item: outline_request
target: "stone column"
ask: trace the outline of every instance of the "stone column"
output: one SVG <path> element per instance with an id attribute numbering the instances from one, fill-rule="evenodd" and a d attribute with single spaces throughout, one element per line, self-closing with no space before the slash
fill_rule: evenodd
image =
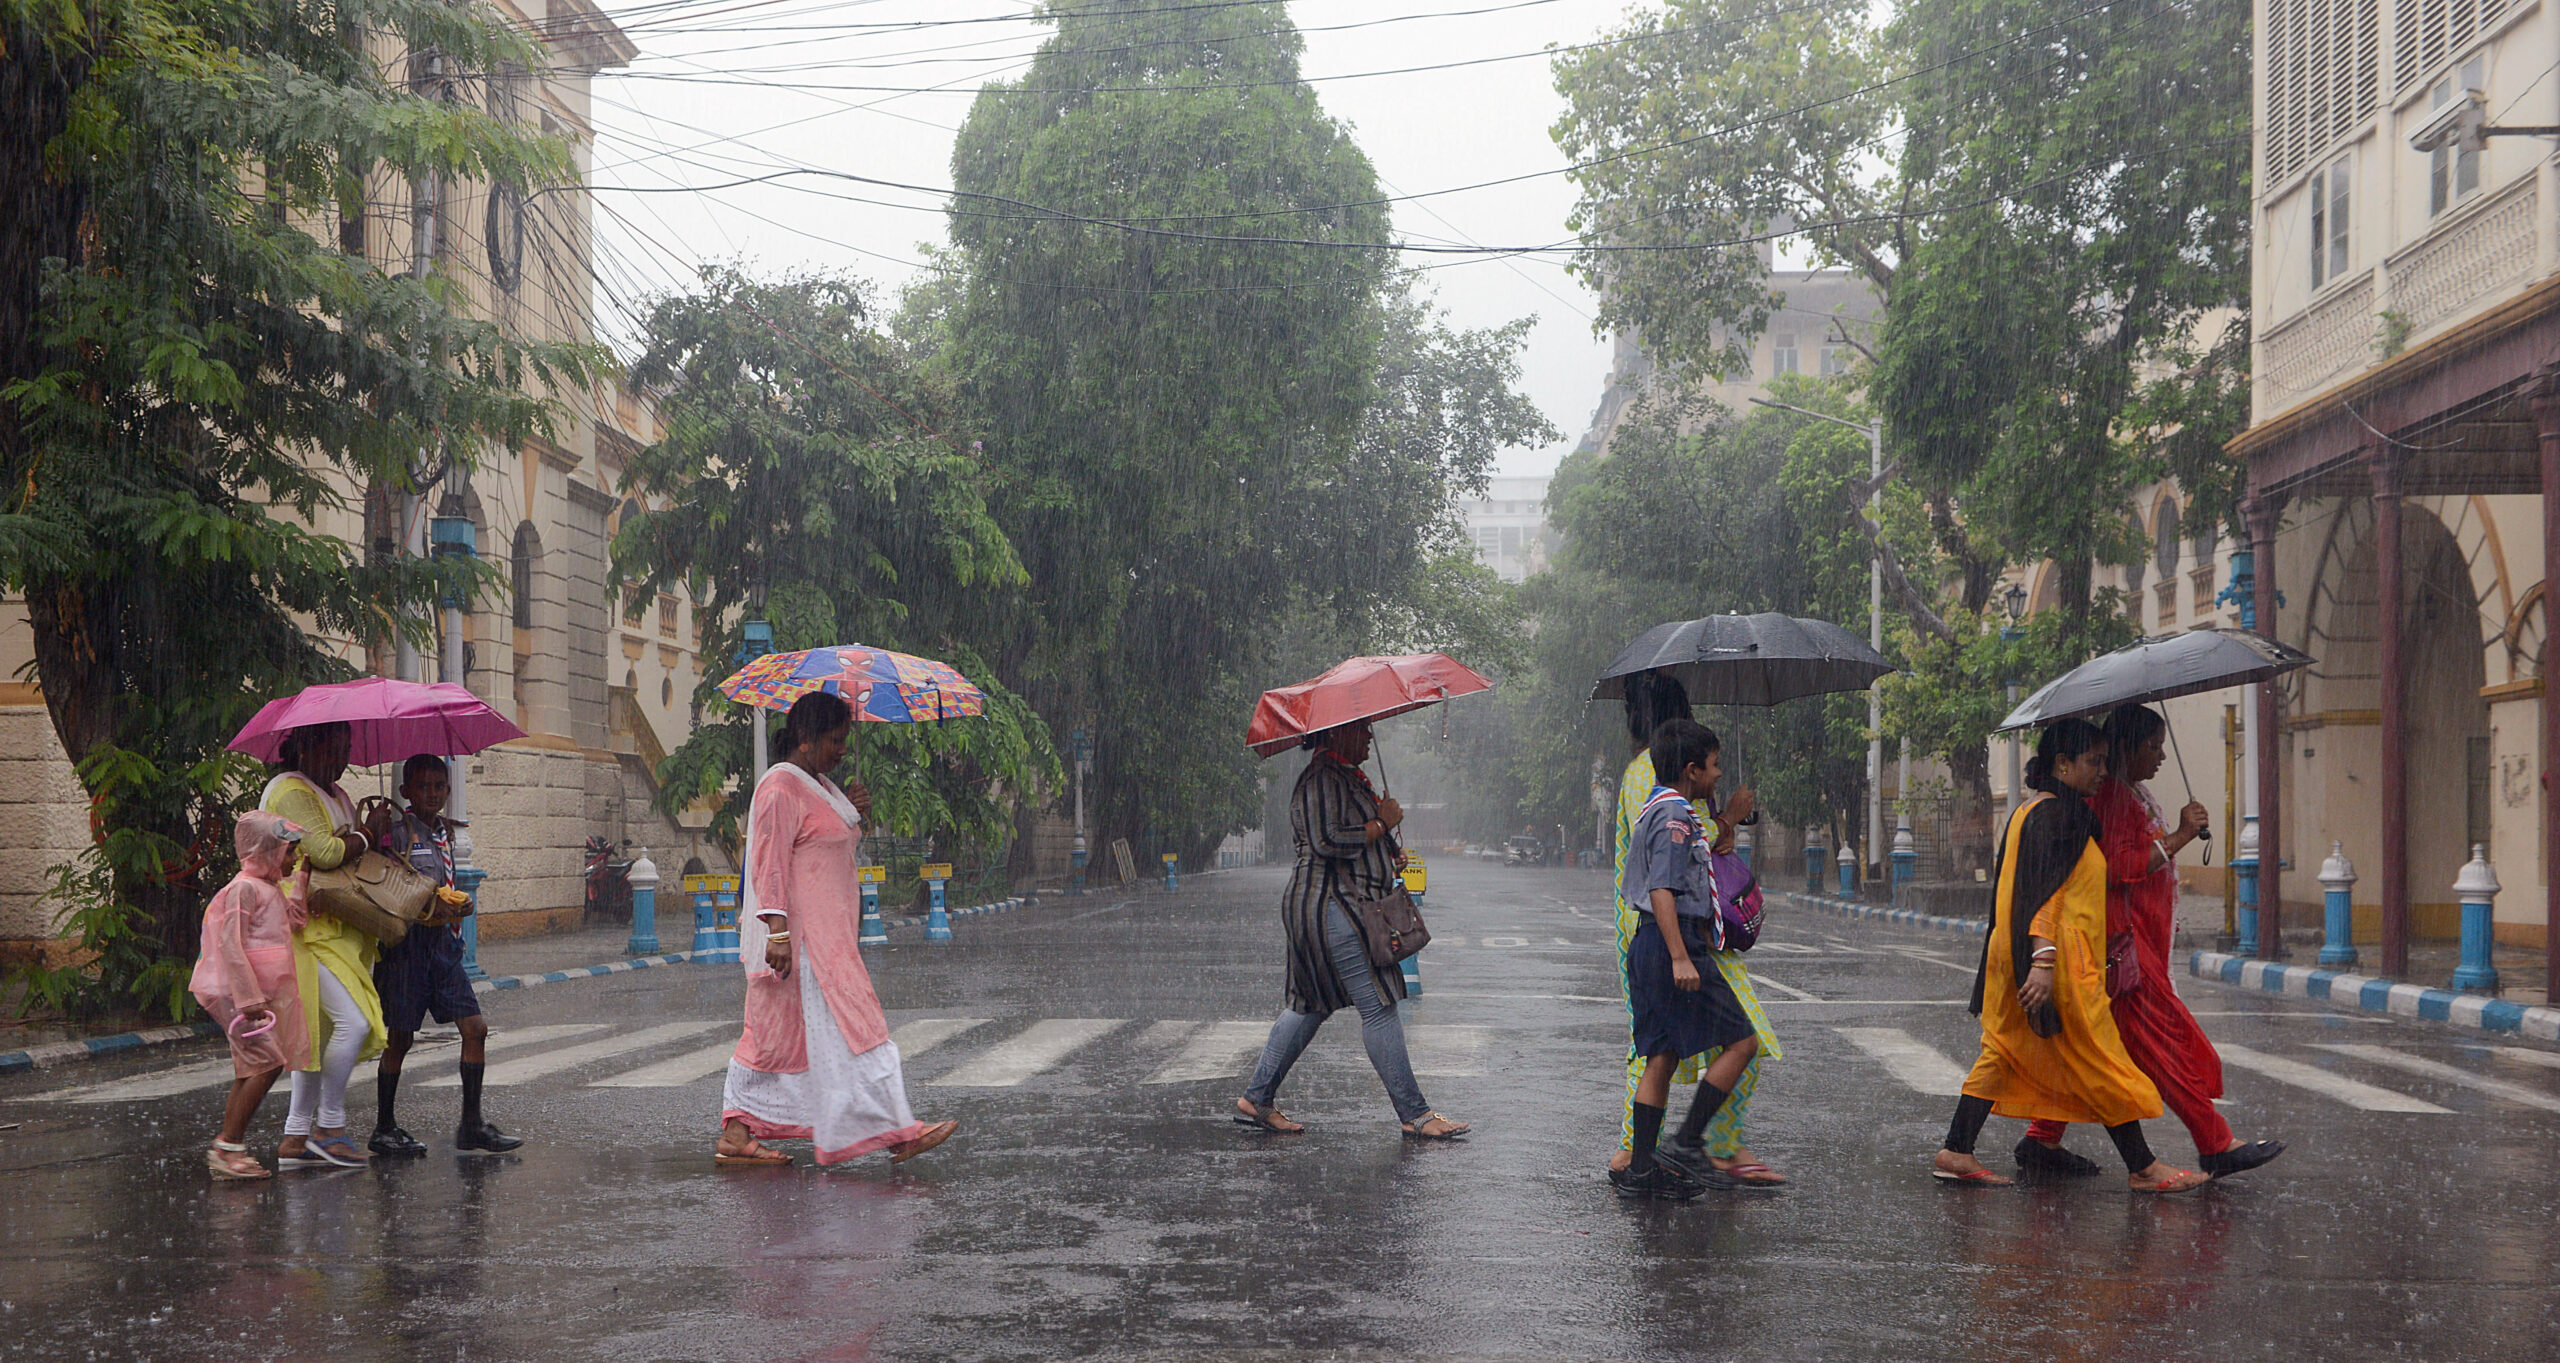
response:
<path id="1" fill-rule="evenodd" d="M 2280 683 L 2270 680 L 2257 686 L 2255 755 L 2258 775 L 2257 846 L 2258 955 L 2267 960 L 2282 957 L 2282 774 L 2284 739 Z M 2244 508 L 2252 539 L 2254 616 L 2258 632 L 2278 639 L 2275 542 L 2282 515 L 2282 498 L 2253 490 Z"/>
<path id="2" fill-rule="evenodd" d="M 2543 527 L 2545 661 L 2554 656 L 2553 622 L 2560 605 L 2553 594 L 2560 589 L 2560 364 L 2545 365 L 2531 391 L 2530 406 L 2539 437 Z M 2546 984 L 2549 998 L 2560 999 L 2560 794 L 2549 789 L 2553 773 L 2560 772 L 2560 713 L 2554 713 L 2555 682 L 2545 667 L 2539 669 L 2543 686 L 2540 702 L 2543 729 L 2542 774 L 2542 808 L 2545 861 L 2544 869 Z"/>
<path id="3" fill-rule="evenodd" d="M 2379 758 L 2381 971 L 2387 978 L 2405 978 L 2408 972 L 2407 705 L 2401 605 L 2402 558 L 2401 509 L 2405 456 L 2396 445 L 2383 441 L 2367 446 L 2362 457 L 2370 474 L 2375 518 L 2377 660 L 2380 677 L 2380 753 Z"/>

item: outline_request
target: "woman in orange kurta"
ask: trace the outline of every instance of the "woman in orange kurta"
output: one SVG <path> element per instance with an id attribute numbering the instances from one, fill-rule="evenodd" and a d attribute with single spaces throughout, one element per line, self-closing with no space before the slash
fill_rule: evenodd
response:
<path id="1" fill-rule="evenodd" d="M 852 713 L 846 701 L 820 691 L 800 698 L 789 711 L 780 743 L 785 757 L 759 780 L 751 804 L 746 861 L 746 897 L 741 916 L 741 952 L 748 978 L 744 1033 L 727 1072 L 717 1164 L 789 1164 L 790 1157 L 761 1143 L 770 1139 L 811 1138 L 822 1166 L 884 1149 L 900 1162 L 942 1143 L 957 1123 L 918 1123 L 908 1108 L 899 1056 L 859 951 L 859 901 L 856 857 L 867 793 L 836 788 L 830 775 L 844 756 Z"/>
<path id="2" fill-rule="evenodd" d="M 1936 1157 L 1933 1176 L 1950 1182 L 2005 1184 L 1974 1157 L 1974 1144 L 1988 1115 L 2106 1125 L 2138 1192 L 2180 1192 L 2203 1184 L 2206 1176 L 2166 1165 L 2151 1154 L 2138 1123 L 2163 1111 L 2157 1091 L 2127 1055 L 2111 1014 L 2106 989 L 2106 860 L 2097 843 L 2098 820 L 2085 801 L 2107 774 L 2107 746 L 2102 732 L 2084 720 L 2067 719 L 2046 729 L 2027 779 L 2041 794 L 2012 814 L 2001 845 L 1995 913 L 1972 1003 L 1984 1030 L 1981 1054 L 1966 1080 L 1945 1146 Z"/>

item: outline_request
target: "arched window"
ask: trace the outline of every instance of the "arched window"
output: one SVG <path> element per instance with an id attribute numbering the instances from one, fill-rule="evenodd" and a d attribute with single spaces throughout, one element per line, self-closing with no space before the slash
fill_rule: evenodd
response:
<path id="1" fill-rule="evenodd" d="M 2154 527 L 2155 554 L 2154 565 L 2159 574 L 2165 578 L 2177 570 L 2180 559 L 2180 527 L 2179 508 L 2174 499 L 2164 497 L 2160 503 Z"/>
<path id="2" fill-rule="evenodd" d="M 517 629 L 530 629 L 533 625 L 533 606 L 535 578 L 540 565 L 542 547 L 536 527 L 529 520 L 521 523 L 514 534 L 511 553 L 511 581 L 513 596 L 513 622 Z"/>

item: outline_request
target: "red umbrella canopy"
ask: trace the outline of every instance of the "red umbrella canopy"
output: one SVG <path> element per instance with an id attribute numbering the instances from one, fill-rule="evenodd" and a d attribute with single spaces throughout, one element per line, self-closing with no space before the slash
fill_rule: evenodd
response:
<path id="1" fill-rule="evenodd" d="M 1464 695 L 1491 690 L 1491 681 L 1441 652 L 1409 655 L 1353 657 L 1307 681 L 1263 692 L 1249 726 L 1246 742 L 1258 756 L 1267 757 L 1296 746 L 1306 735 L 1356 721 L 1388 717 Z"/>

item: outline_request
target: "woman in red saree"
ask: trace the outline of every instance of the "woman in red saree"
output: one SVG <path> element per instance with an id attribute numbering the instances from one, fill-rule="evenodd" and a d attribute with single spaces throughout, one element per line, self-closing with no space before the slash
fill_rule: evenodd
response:
<path id="1" fill-rule="evenodd" d="M 2207 809 L 2190 800 L 2171 827 L 2144 785 L 2165 762 L 2166 719 L 2143 706 L 2124 706 L 2112 713 L 2104 727 L 2112 749 L 2108 776 L 2089 804 L 2101 822 L 2100 842 L 2109 881 L 2107 920 L 2111 1010 L 2125 1050 L 2192 1135 L 2203 1171 L 2219 1179 L 2263 1165 L 2284 1152 L 2282 1141 L 2240 1142 L 2213 1104 L 2224 1092 L 2219 1056 L 2171 984 L 2169 955 L 2174 935 L 2178 886 L 2175 868 L 2176 855 L 2207 828 Z M 2016 1149 L 2020 1167 L 2064 1174 L 2095 1173 L 2097 1164 L 2060 1147 L 2063 1123 L 2038 1120 Z"/>

